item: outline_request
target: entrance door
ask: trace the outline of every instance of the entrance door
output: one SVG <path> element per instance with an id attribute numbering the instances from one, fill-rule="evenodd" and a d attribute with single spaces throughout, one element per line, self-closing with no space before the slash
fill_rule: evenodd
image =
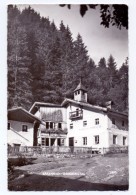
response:
<path id="1" fill-rule="evenodd" d="M 49 146 L 49 138 L 46 138 L 46 144 L 44 145 Z"/>
<path id="2" fill-rule="evenodd" d="M 51 138 L 51 146 L 53 146 L 55 142 L 55 139 L 53 138 Z"/>
<path id="3" fill-rule="evenodd" d="M 17 154 L 19 153 L 20 148 L 20 144 L 14 144 L 14 153 Z"/>
<path id="4" fill-rule="evenodd" d="M 69 140 L 69 146 L 74 146 L 74 137 L 70 137 Z"/>

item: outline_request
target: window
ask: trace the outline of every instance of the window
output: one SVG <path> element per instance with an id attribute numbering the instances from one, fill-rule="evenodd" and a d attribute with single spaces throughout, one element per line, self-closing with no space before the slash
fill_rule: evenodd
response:
<path id="1" fill-rule="evenodd" d="M 115 125 L 115 120 L 116 119 L 112 118 L 112 124 Z"/>
<path id="2" fill-rule="evenodd" d="M 95 140 L 94 139 L 95 143 L 95 144 L 99 144 L 99 135 L 94 136 Z"/>
<path id="3" fill-rule="evenodd" d="M 50 128 L 53 129 L 53 122 L 50 122 Z"/>
<path id="4" fill-rule="evenodd" d="M 83 121 L 83 126 L 87 126 L 87 121 Z"/>
<path id="5" fill-rule="evenodd" d="M 42 146 L 45 145 L 45 138 L 41 138 L 41 144 Z"/>
<path id="6" fill-rule="evenodd" d="M 125 122 L 123 120 L 122 122 L 122 126 L 124 127 L 125 126 Z"/>
<path id="7" fill-rule="evenodd" d="M 96 118 L 95 121 L 95 125 L 98 125 L 99 123 L 99 118 Z"/>
<path id="8" fill-rule="evenodd" d="M 49 138 L 45 138 L 45 145 L 48 146 L 49 146 Z"/>
<path id="9" fill-rule="evenodd" d="M 22 130 L 23 132 L 27 132 L 28 128 L 27 125 L 22 125 Z"/>
<path id="10" fill-rule="evenodd" d="M 126 137 L 123 136 L 123 145 L 126 145 Z"/>
<path id="11" fill-rule="evenodd" d="M 41 130 L 41 134 L 45 134 L 47 132 L 45 130 Z M 40 135 L 40 134 L 39 133 L 39 135 Z"/>
<path id="12" fill-rule="evenodd" d="M 41 145 L 44 146 L 49 146 L 49 138 L 44 138 L 46 137 L 42 138 L 41 139 Z"/>
<path id="13" fill-rule="evenodd" d="M 46 122 L 46 129 L 49 129 L 49 122 Z"/>
<path id="14" fill-rule="evenodd" d="M 79 109 L 77 107 L 76 112 L 76 116 L 80 115 L 79 114 Z"/>
<path id="15" fill-rule="evenodd" d="M 87 137 L 83 137 L 83 145 L 87 145 Z"/>
<path id="16" fill-rule="evenodd" d="M 62 123 L 58 123 L 58 128 L 61 129 L 62 129 Z"/>
<path id="17" fill-rule="evenodd" d="M 64 139 L 61 139 L 61 146 L 64 146 Z"/>
<path id="18" fill-rule="evenodd" d="M 73 124 L 70 124 L 70 129 L 73 129 Z"/>
<path id="19" fill-rule="evenodd" d="M 77 93 L 80 94 L 80 90 L 79 89 Z"/>
<path id="20" fill-rule="evenodd" d="M 117 135 L 113 135 L 113 144 L 117 144 Z"/>
<path id="21" fill-rule="evenodd" d="M 10 123 L 8 121 L 8 130 L 10 130 Z"/>

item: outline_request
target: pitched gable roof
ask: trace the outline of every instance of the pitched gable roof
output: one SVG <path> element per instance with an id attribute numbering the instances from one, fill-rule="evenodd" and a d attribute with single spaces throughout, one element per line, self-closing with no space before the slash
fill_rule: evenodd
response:
<path id="1" fill-rule="evenodd" d="M 74 92 L 78 90 L 82 90 L 86 92 L 87 92 L 87 91 L 81 82 L 80 80 L 80 82 L 74 91 Z"/>
<path id="2" fill-rule="evenodd" d="M 62 103 L 61 106 L 66 106 L 70 103 L 72 103 L 80 107 L 88 108 L 99 112 L 100 111 L 102 111 L 108 114 L 119 116 L 124 117 L 128 117 L 128 114 L 127 113 L 123 113 L 121 112 L 115 111 L 112 109 L 105 107 L 98 106 L 89 104 L 90 103 L 76 101 L 71 99 L 66 98 Z"/>
<path id="3" fill-rule="evenodd" d="M 37 117 L 33 115 L 26 110 L 21 107 L 16 107 L 18 108 L 9 109 L 8 112 L 8 120 L 12 120 L 24 122 L 28 122 L 33 123 L 35 121 L 40 122 L 38 123 L 42 123 L 42 121 Z"/>
<path id="4" fill-rule="evenodd" d="M 59 107 L 57 108 L 63 107 L 61 105 L 50 103 L 39 102 L 35 102 L 32 106 L 29 111 L 30 113 L 35 114 L 35 113 L 38 109 L 40 107 Z"/>
<path id="5" fill-rule="evenodd" d="M 101 111 L 99 110 L 103 111 L 107 111 L 107 108 L 93 105 L 90 104 L 85 102 L 81 102 L 74 100 L 66 98 L 62 103 L 62 104 L 60 105 L 65 106 L 70 103 L 72 103 L 78 106 L 82 106 L 87 108 L 91 108 L 95 110 L 97 110 Z"/>

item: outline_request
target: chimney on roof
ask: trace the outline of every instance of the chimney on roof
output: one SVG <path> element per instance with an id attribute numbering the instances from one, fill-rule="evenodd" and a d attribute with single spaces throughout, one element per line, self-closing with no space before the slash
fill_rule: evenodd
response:
<path id="1" fill-rule="evenodd" d="M 113 104 L 113 102 L 111 101 L 107 101 L 105 104 L 107 108 L 111 109 Z"/>

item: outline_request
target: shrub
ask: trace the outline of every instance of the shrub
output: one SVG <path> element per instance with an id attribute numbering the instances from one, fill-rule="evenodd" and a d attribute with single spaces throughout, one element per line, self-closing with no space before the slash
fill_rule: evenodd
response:
<path id="1" fill-rule="evenodd" d="M 8 160 L 8 164 L 9 168 L 13 169 L 12 168 L 12 167 L 19 166 L 21 166 L 29 164 L 29 160 L 24 156 L 22 155 L 18 155 L 18 157 L 16 158 L 12 158 Z"/>
<path id="2" fill-rule="evenodd" d="M 8 160 L 8 173 L 9 175 L 13 173 L 14 169 L 14 166 L 12 162 L 10 161 L 12 160 Z"/>
<path id="3" fill-rule="evenodd" d="M 18 158 L 17 162 L 17 166 L 21 166 L 29 164 L 29 163 L 26 157 L 22 155 L 19 155 Z"/>

